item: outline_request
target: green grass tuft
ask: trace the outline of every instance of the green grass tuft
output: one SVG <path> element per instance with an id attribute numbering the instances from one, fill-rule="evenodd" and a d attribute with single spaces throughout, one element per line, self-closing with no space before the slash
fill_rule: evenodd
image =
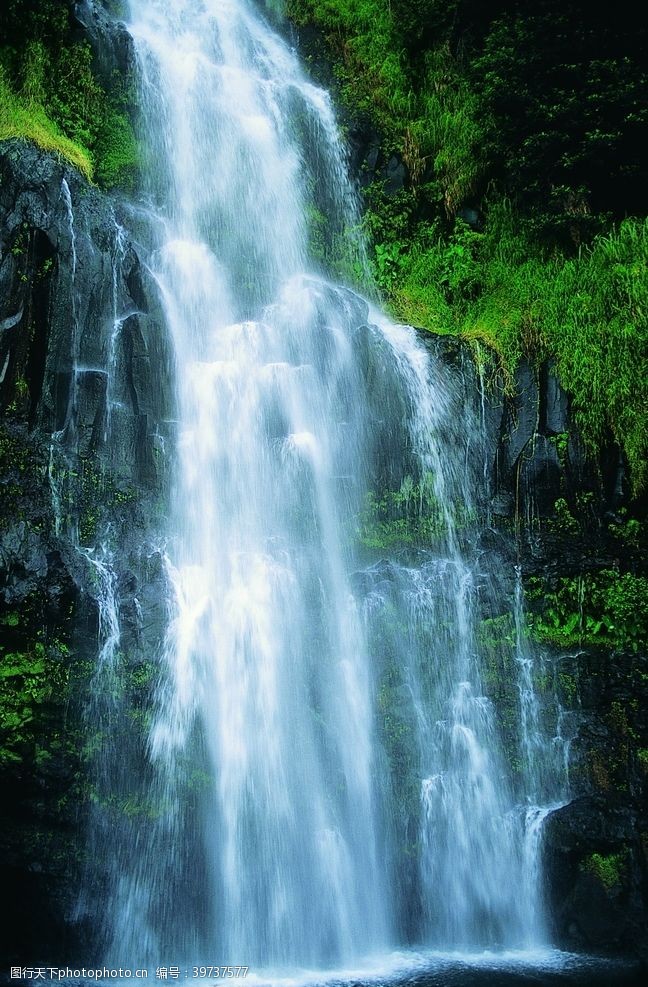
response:
<path id="1" fill-rule="evenodd" d="M 57 125 L 47 114 L 41 105 L 31 99 L 21 100 L 11 89 L 0 68 L 0 140 L 19 138 L 32 141 L 42 149 L 59 154 L 82 172 L 87 179 L 92 181 L 94 173 L 94 166 L 90 152 L 80 144 L 65 136 Z"/>

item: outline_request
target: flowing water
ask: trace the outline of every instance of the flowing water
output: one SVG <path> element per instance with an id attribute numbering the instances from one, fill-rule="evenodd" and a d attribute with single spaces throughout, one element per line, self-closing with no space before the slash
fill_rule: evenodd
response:
<path id="1" fill-rule="evenodd" d="M 150 808 L 145 822 L 100 835 L 113 865 L 104 897 L 107 956 L 124 963 L 242 964 L 260 969 L 333 968 L 412 942 L 449 948 L 530 947 L 546 942 L 539 864 L 542 818 L 564 795 L 558 713 L 540 709 L 514 579 L 478 550 L 476 537 L 486 481 L 480 411 L 469 406 L 459 379 L 442 366 L 409 328 L 392 325 L 357 293 L 337 284 L 333 271 L 367 279 L 356 208 L 328 95 L 305 77 L 294 53 L 246 0 L 130 0 L 129 27 L 137 54 L 152 245 L 149 259 L 174 347 L 177 413 L 168 518 L 163 530 L 169 613 L 144 765 L 127 768 Z M 104 598 L 103 658 L 108 662 L 118 643 L 112 574 L 105 554 L 92 556 Z M 506 736 L 489 695 L 494 664 L 515 683 L 510 698 L 514 726 Z M 484 645 L 487 620 L 508 621 L 509 643 Z M 122 754 L 112 738 L 100 756 L 113 773 Z M 112 349 L 123 322 L 115 309 Z"/>

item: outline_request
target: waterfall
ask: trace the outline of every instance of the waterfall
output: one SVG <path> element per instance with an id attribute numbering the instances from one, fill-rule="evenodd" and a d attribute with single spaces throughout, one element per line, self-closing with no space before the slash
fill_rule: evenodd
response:
<path id="1" fill-rule="evenodd" d="M 265 970 L 338 967 L 400 946 L 422 944 L 446 949 L 537 945 L 545 938 L 537 873 L 543 796 L 535 791 L 537 749 L 549 743 L 532 700 L 532 656 L 518 654 L 516 668 L 524 730 L 506 744 L 489 691 L 480 634 L 485 615 L 514 613 L 513 582 L 500 579 L 475 539 L 486 482 L 478 412 L 467 405 L 460 384 L 408 327 L 393 325 L 348 284 L 368 283 L 356 203 L 328 95 L 305 77 L 294 53 L 247 0 L 130 0 L 128 25 L 137 53 L 150 246 L 148 263 L 157 284 L 174 353 L 177 406 L 166 519 L 159 521 L 168 591 L 168 628 L 156 656 L 158 675 L 140 771 L 133 757 L 116 773 L 147 802 L 145 816 L 100 837 L 113 864 L 104 906 L 108 958 L 155 965 L 166 958 L 196 965 L 208 957 Z M 326 216 L 326 232 L 315 250 L 312 217 Z M 511 769 L 511 744 L 522 762 L 533 745 L 533 764 Z M 107 761 L 121 756 L 113 735 L 101 756 Z M 104 649 L 118 646 L 118 628 L 109 624 Z M 123 323 L 115 308 L 111 352 Z"/>

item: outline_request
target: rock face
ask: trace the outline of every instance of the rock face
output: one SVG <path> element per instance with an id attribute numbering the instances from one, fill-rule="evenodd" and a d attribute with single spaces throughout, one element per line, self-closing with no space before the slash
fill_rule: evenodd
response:
<path id="1" fill-rule="evenodd" d="M 645 957 L 645 848 L 642 844 L 642 814 L 632 798 L 619 792 L 604 797 L 600 794 L 579 797 L 549 818 L 545 837 L 547 864 L 550 876 L 554 920 L 557 932 L 563 942 L 572 949 L 623 951 L 639 948 Z"/>
<path id="2" fill-rule="evenodd" d="M 131 447 L 135 447 L 136 480 L 155 485 L 156 479 L 153 463 L 157 423 L 170 416 L 169 356 L 157 316 L 154 286 L 147 282 L 139 257 L 118 221 L 116 203 L 87 185 L 72 169 L 61 167 L 53 158 L 20 141 L 4 144 L 0 158 L 0 208 L 3 218 L 0 275 L 2 309 L 0 347 L 2 407 L 42 433 L 57 433 L 80 454 L 108 460 L 114 473 L 132 479 Z"/>
<path id="3" fill-rule="evenodd" d="M 164 574 L 150 522 L 161 509 L 172 461 L 174 407 L 171 352 L 160 315 L 156 288 L 127 229 L 145 232 L 127 206 L 89 187 L 75 172 L 30 146 L 9 141 L 0 148 L 0 476 L 4 487 L 0 513 L 0 616 L 4 680 L 18 680 L 19 702 L 3 707 L 1 762 L 9 806 L 3 831 L 4 889 L 15 907 L 5 932 L 9 961 L 60 963 L 92 946 L 95 933 L 76 891 L 89 866 L 84 835 L 88 815 L 102 795 L 92 775 L 92 746 L 101 742 L 100 729 L 93 733 L 75 697 L 92 689 L 94 671 L 87 660 L 106 638 L 107 599 L 119 615 L 124 682 L 143 682 L 147 652 L 160 637 L 164 623 Z M 574 724 L 571 761 L 573 802 L 550 814 L 545 835 L 546 886 L 558 944 L 572 949 L 646 952 L 648 820 L 647 672 L 643 641 L 582 623 L 579 638 L 564 611 L 570 592 L 619 593 L 623 574 L 642 575 L 641 522 L 629 516 L 625 467 L 613 445 L 596 464 L 586 455 L 569 403 L 552 366 L 520 365 L 510 396 L 485 385 L 488 356 L 452 338 L 422 336 L 456 377 L 480 427 L 473 452 L 484 465 L 483 550 L 497 555 L 503 565 L 518 564 L 529 587 L 532 624 L 553 656 L 563 703 Z M 118 556 L 120 580 L 109 592 L 103 582 L 108 561 Z M 374 162 L 388 171 L 396 185 L 404 179 L 398 167 Z M 546 627 L 549 610 L 556 613 L 554 641 Z M 100 894 L 101 867 L 91 873 Z"/>
<path id="4" fill-rule="evenodd" d="M 82 869 L 85 817 L 94 797 L 83 714 L 76 701 L 92 676 L 87 656 L 97 653 L 101 624 L 101 535 L 110 532 L 110 553 L 119 553 L 122 580 L 114 595 L 125 631 L 121 643 L 132 665 L 142 661 L 141 621 L 161 622 L 160 566 L 148 541 L 148 519 L 154 514 L 168 465 L 161 452 L 173 409 L 169 379 L 170 355 L 157 311 L 156 292 L 119 220 L 119 204 L 90 186 L 71 169 L 22 141 L 0 145 L 0 474 L 3 490 L 0 512 L 0 643 L 2 706 L 0 761 L 8 808 L 2 831 L 3 884 L 15 906 L 2 934 L 8 939 L 5 954 L 14 962 L 63 962 L 72 937 L 84 936 L 76 899 Z"/>

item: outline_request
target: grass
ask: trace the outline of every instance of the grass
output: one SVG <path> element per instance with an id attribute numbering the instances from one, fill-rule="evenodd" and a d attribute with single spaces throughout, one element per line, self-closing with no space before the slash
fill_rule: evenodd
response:
<path id="1" fill-rule="evenodd" d="M 475 188 L 482 170 L 483 127 L 476 100 L 447 44 L 443 42 L 426 54 L 422 64 L 414 64 L 404 44 L 409 32 L 401 22 L 403 12 L 383 0 L 287 0 L 286 13 L 298 25 L 317 23 L 325 34 L 336 59 L 336 71 L 340 84 L 339 96 L 354 113 L 366 113 L 381 131 L 385 150 L 399 152 L 406 164 L 412 185 L 420 188 L 422 195 L 442 204 L 449 216 Z"/>
<path id="2" fill-rule="evenodd" d="M 648 220 L 626 220 L 615 230 L 594 240 L 592 247 L 577 259 L 567 260 L 556 274 L 553 289 L 545 305 L 548 346 L 556 356 L 562 383 L 574 396 L 576 416 L 586 441 L 594 448 L 603 441 L 608 429 L 625 452 L 630 466 L 634 491 L 644 490 L 648 476 Z"/>
<path id="3" fill-rule="evenodd" d="M 0 68 L 0 140 L 19 138 L 32 141 L 41 149 L 56 153 L 80 170 L 85 177 L 91 181 L 94 174 L 94 166 L 90 152 L 80 144 L 65 136 L 57 125 L 46 113 L 42 106 L 31 100 L 22 100 L 11 89 Z"/>
<path id="4" fill-rule="evenodd" d="M 537 362 L 554 358 L 562 384 L 571 395 L 574 414 L 585 443 L 593 453 L 612 437 L 626 453 L 633 491 L 639 495 L 648 481 L 648 219 L 626 219 L 606 234 L 597 236 L 573 258 L 556 251 L 544 252 L 517 228 L 515 213 L 501 202 L 490 210 L 483 232 L 475 232 L 458 219 L 450 236 L 432 226 L 410 244 L 405 240 L 388 250 L 381 244 L 375 265 L 375 275 L 396 318 L 439 333 L 450 333 L 487 344 L 498 356 L 506 380 L 512 381 L 512 373 L 522 356 Z"/>
<path id="5" fill-rule="evenodd" d="M 612 227 L 610 207 L 618 204 L 613 194 L 597 214 L 581 181 L 596 186 L 602 153 L 609 168 L 634 173 L 634 130 L 601 135 L 596 113 L 606 106 L 614 120 L 620 118 L 614 88 L 593 75 L 582 108 L 555 81 L 578 70 L 563 39 L 556 41 L 553 14 L 542 6 L 530 21 L 512 13 L 492 20 L 499 7 L 484 5 L 484 21 L 458 45 L 452 26 L 460 6 L 427 0 L 285 0 L 285 12 L 296 25 L 317 25 L 328 43 L 339 82 L 339 94 L 356 119 L 365 113 L 381 136 L 382 161 L 398 153 L 409 170 L 405 188 L 388 196 L 378 180 L 364 192 L 366 232 L 376 281 L 395 319 L 488 345 L 498 357 L 505 386 L 512 387 L 513 371 L 523 356 L 537 363 L 552 358 L 567 391 L 584 441 L 593 455 L 613 437 L 626 454 L 634 494 L 644 491 L 648 478 L 648 227 L 644 219 L 627 219 Z M 616 56 L 608 69 L 625 77 L 624 99 L 634 107 L 642 93 L 630 61 Z M 479 207 L 480 225 L 476 231 L 461 221 L 461 209 Z M 561 30 L 581 28 L 565 11 Z M 629 198 L 615 214 L 620 217 L 637 204 Z M 584 42 L 592 36 L 589 22 L 582 27 Z"/>
<path id="6" fill-rule="evenodd" d="M 75 41 L 69 32 L 64 32 L 55 40 L 33 39 L 16 49 L 0 48 L 0 137 L 18 137 L 32 140 L 43 149 L 58 153 L 75 166 L 89 179 L 106 188 L 118 187 L 127 190 L 133 188 L 139 163 L 139 150 L 128 111 L 134 99 L 132 79 L 114 72 L 108 85 L 102 84 L 94 73 L 92 49 L 88 43 Z"/>

